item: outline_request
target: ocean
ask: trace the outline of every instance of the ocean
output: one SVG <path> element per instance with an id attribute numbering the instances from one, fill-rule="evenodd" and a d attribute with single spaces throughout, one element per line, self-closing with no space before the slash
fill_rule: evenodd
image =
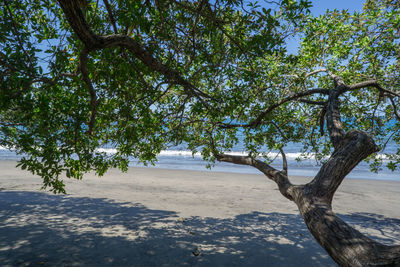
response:
<path id="1" fill-rule="evenodd" d="M 260 173 L 257 169 L 247 166 L 216 162 L 210 170 L 206 168 L 208 162 L 203 161 L 200 154 L 192 155 L 191 151 L 185 150 L 183 145 L 172 147 L 167 150 L 162 151 L 159 156 L 155 166 L 147 166 L 151 168 L 179 169 L 186 170 L 211 171 L 255 174 Z M 296 160 L 300 155 L 301 144 L 291 144 L 285 148 L 285 151 L 288 163 L 288 171 L 289 175 L 302 176 L 315 176 L 321 166 L 315 159 L 310 159 L 299 161 Z M 346 178 L 352 178 L 381 180 L 400 181 L 400 170 L 392 171 L 384 167 L 377 173 L 371 172 L 368 163 L 362 161 Z M 0 146 L 0 160 L 17 160 L 22 157 L 14 152 Z M 282 166 L 282 157 L 277 153 L 273 151 L 272 156 L 277 155 L 275 160 L 271 165 L 280 170 Z M 396 143 L 389 143 L 385 151 L 388 153 L 395 153 L 398 147 Z M 241 146 L 237 145 L 230 154 L 242 155 L 246 154 Z M 130 167 L 144 167 L 144 165 L 134 158 L 130 158 Z M 110 148 L 103 148 L 99 150 L 109 153 L 114 153 L 116 149 Z"/>

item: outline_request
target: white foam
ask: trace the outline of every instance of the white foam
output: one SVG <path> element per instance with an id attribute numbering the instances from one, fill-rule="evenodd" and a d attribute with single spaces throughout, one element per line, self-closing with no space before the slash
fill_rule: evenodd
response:
<path id="1" fill-rule="evenodd" d="M 158 156 L 164 157 L 163 156 L 177 157 L 181 156 L 186 157 L 193 157 L 200 158 L 202 157 L 201 152 L 194 153 L 188 150 L 162 150 Z M 299 152 L 288 152 L 290 153 L 285 153 L 287 160 L 295 161 L 297 159 L 302 158 L 304 161 L 304 155 Z M 110 155 L 118 153 L 116 148 L 97 148 L 95 151 L 97 152 L 110 154 Z M 282 159 L 282 155 L 278 152 L 270 152 L 265 154 L 270 158 L 279 160 Z M 229 151 L 224 153 L 239 156 L 245 156 L 249 154 L 248 152 L 233 151 Z M 8 151 L 13 152 L 16 150 L 7 148 L 3 146 L 0 146 L 0 151 Z M 389 157 L 382 154 L 377 157 L 385 161 L 389 161 Z M 306 160 L 315 160 L 315 154 L 309 153 Z"/>
<path id="2" fill-rule="evenodd" d="M 117 152 L 117 149 L 113 148 L 98 148 L 94 151 L 101 153 L 114 154 L 118 153 Z"/>
<path id="3" fill-rule="evenodd" d="M 201 152 L 192 153 L 194 152 L 187 150 L 162 150 L 159 155 L 160 156 L 168 156 L 175 157 L 173 156 L 179 157 L 177 156 L 190 157 L 202 157 Z M 109 154 L 113 154 L 117 153 L 117 149 L 113 148 L 99 148 L 95 150 L 97 151 L 95 152 L 101 152 Z M 285 153 L 287 159 L 290 160 L 296 160 L 296 159 L 301 157 L 303 153 L 296 152 L 294 153 Z M 232 151 L 227 151 L 226 154 L 238 156 L 246 156 L 250 153 L 248 152 Z M 265 154 L 271 158 L 281 159 L 282 155 L 278 152 L 270 152 Z M 309 158 L 310 156 L 313 160 L 313 154 L 309 154 Z"/>

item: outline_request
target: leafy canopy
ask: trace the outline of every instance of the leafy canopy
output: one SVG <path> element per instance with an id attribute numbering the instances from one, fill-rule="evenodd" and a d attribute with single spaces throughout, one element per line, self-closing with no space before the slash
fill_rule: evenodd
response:
<path id="1" fill-rule="evenodd" d="M 44 187 L 49 187 L 55 192 L 65 192 L 61 174 L 80 179 L 84 173 L 93 170 L 101 176 L 112 166 L 127 170 L 129 156 L 137 157 L 143 162 L 154 162 L 158 153 L 170 145 L 184 142 L 192 152 L 200 151 L 205 159 L 212 161 L 219 152 L 228 151 L 240 141 L 245 143 L 245 148 L 253 157 L 263 156 L 270 161 L 265 151 L 282 149 L 291 142 L 303 142 L 305 157 L 309 152 L 320 161 L 332 152 L 324 120 L 324 104 L 337 75 L 348 85 L 373 80 L 379 82 L 379 88 L 367 86 L 348 91 L 341 96 L 342 121 L 346 130 L 354 128 L 366 131 L 375 136 L 382 149 L 390 139 L 400 144 L 400 120 L 397 108 L 400 96 L 399 82 L 400 54 L 399 38 L 400 18 L 398 1 L 367 1 L 363 12 L 351 14 L 347 11 L 335 10 L 318 17 L 309 16 L 310 1 L 285 0 L 260 4 L 236 0 L 208 1 L 169 0 L 138 1 L 49 1 L 27 0 L 23 1 L 5 1 L 0 4 L 0 84 L 0 145 L 24 154 L 19 166 L 43 177 Z M 297 54 L 287 53 L 287 41 L 294 36 L 302 39 Z M 395 169 L 400 162 L 400 148 L 396 154 L 390 154 L 389 168 Z M 116 147 L 116 154 L 106 154 L 101 147 Z M 374 169 L 380 168 L 379 157 L 375 156 Z M 81 18 L 73 20 L 72 13 Z"/>

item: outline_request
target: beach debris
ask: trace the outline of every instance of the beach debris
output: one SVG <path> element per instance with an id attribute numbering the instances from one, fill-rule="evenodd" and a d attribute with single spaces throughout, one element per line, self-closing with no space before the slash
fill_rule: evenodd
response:
<path id="1" fill-rule="evenodd" d="M 182 217 L 181 217 L 177 219 L 177 221 L 182 223 L 187 221 L 187 219 Z"/>
<path id="2" fill-rule="evenodd" d="M 199 247 L 196 247 L 192 252 L 192 254 L 196 257 L 202 254 L 201 253 L 201 252 Z"/>

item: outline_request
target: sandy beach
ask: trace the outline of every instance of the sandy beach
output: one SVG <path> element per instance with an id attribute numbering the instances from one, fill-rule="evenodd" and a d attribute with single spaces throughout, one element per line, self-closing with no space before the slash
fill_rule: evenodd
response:
<path id="1" fill-rule="evenodd" d="M 7 266 L 305 266 L 336 266 L 323 249 L 316 243 L 304 224 L 294 203 L 281 196 L 274 183 L 262 175 L 156 169 L 152 168 L 130 168 L 126 174 L 114 169 L 101 178 L 91 174 L 86 175 L 82 181 L 66 180 L 67 195 L 56 195 L 40 190 L 41 179 L 14 167 L 16 163 L 2 161 L 0 167 L 0 266 Z M 346 179 L 334 198 L 334 209 L 343 219 L 371 237 L 386 244 L 400 244 L 400 182 Z M 292 177 L 292 182 L 299 184 L 311 180 L 305 177 Z"/>

